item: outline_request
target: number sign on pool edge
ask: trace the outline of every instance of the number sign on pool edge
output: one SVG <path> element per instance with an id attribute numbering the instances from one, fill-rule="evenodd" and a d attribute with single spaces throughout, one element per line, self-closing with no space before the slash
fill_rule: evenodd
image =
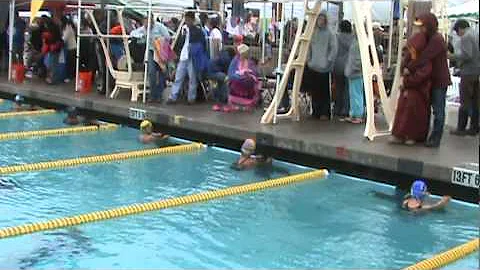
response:
<path id="1" fill-rule="evenodd" d="M 145 120 L 146 118 L 147 113 L 146 110 L 134 108 L 129 108 L 129 117 L 130 119 L 139 120 Z"/>
<path id="2" fill-rule="evenodd" d="M 478 189 L 480 185 L 480 180 L 478 171 L 471 170 L 463 168 L 454 167 L 452 170 L 452 183 L 455 184 L 470 187 L 476 188 Z"/>

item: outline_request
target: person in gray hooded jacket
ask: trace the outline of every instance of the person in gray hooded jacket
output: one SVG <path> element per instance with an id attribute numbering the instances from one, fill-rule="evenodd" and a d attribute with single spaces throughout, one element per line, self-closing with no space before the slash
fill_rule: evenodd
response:
<path id="1" fill-rule="evenodd" d="M 337 52 L 337 39 L 335 34 L 328 28 L 327 17 L 326 13 L 321 12 L 317 20 L 317 26 L 312 37 L 308 56 L 307 67 L 304 76 L 303 88 L 311 94 L 312 100 L 312 116 L 321 120 L 329 120 L 331 115 L 330 104 L 330 73 L 333 69 Z"/>
<path id="2" fill-rule="evenodd" d="M 456 60 L 460 67 L 460 75 L 461 79 L 460 88 L 460 101 L 461 105 L 459 109 L 458 118 L 457 129 L 451 132 L 452 134 L 461 136 L 468 135 L 476 136 L 479 132 L 479 108 L 480 104 L 479 99 L 480 84 L 479 80 L 480 72 L 480 50 L 478 38 L 479 33 L 470 27 L 469 23 L 465 20 L 461 19 L 454 24 L 454 29 L 460 38 L 459 46 L 452 58 Z M 470 128 L 466 130 L 467 124 L 470 117 Z"/>
<path id="3" fill-rule="evenodd" d="M 344 73 L 345 69 L 345 65 L 347 61 L 348 53 L 354 37 L 352 33 L 352 24 L 348 20 L 344 20 L 340 23 L 339 28 L 340 31 L 337 35 L 338 53 L 335 62 L 334 71 L 335 95 L 334 115 L 338 117 L 342 122 L 349 114 L 349 108 L 350 104 L 349 97 L 349 92 L 347 80 Z"/>

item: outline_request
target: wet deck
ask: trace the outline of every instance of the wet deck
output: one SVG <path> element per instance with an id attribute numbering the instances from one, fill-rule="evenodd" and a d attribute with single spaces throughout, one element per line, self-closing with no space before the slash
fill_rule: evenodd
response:
<path id="1" fill-rule="evenodd" d="M 129 107 L 145 109 L 152 120 L 157 123 L 168 127 L 200 133 L 235 141 L 239 145 L 242 140 L 249 137 L 255 137 L 260 144 L 282 151 L 283 150 L 303 154 L 311 159 L 330 160 L 328 166 L 335 166 L 336 162 L 344 164 L 359 165 L 365 168 L 379 169 L 385 171 L 416 177 L 422 177 L 446 183 L 451 183 L 452 167 L 465 163 L 478 163 L 479 157 L 479 137 L 457 137 L 449 135 L 446 131 L 441 147 L 437 149 L 429 149 L 422 146 L 409 147 L 388 144 L 387 138 L 379 138 L 371 142 L 362 137 L 364 126 L 333 121 L 325 122 L 310 119 L 306 119 L 299 122 L 283 121 L 276 125 L 263 125 L 258 122 L 264 110 L 258 110 L 253 113 L 218 113 L 211 111 L 209 104 L 188 105 L 146 105 L 129 102 L 127 95 L 115 100 L 107 99 L 103 96 L 95 93 L 86 96 L 75 95 L 71 85 L 48 86 L 40 82 L 34 83 L 30 82 L 20 85 L 9 84 L 5 79 L 0 79 L 0 92 L 7 94 L 19 93 L 28 97 L 49 102 L 68 105 L 125 118 L 129 118 Z M 382 182 L 386 179 L 376 179 Z"/>

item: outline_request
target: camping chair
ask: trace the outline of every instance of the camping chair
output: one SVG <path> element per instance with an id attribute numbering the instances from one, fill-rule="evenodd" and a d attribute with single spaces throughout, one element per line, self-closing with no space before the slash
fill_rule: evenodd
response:
<path id="1" fill-rule="evenodd" d="M 115 87 L 109 97 L 113 99 L 117 97 L 121 89 L 126 89 L 131 91 L 131 101 L 135 103 L 138 99 L 138 96 L 143 93 L 144 79 L 144 71 L 135 71 L 132 66 L 132 58 L 130 52 L 127 35 L 125 29 L 123 17 L 123 10 L 119 9 L 117 12 L 122 31 L 122 38 L 125 52 L 125 56 L 119 59 L 117 65 L 117 69 L 114 69 L 111 59 L 111 54 L 106 45 L 105 40 L 107 37 L 101 33 L 99 27 L 92 10 L 87 10 L 87 13 L 90 17 L 94 27 L 99 37 L 98 37 L 105 56 L 107 66 L 111 74 L 115 81 Z"/>

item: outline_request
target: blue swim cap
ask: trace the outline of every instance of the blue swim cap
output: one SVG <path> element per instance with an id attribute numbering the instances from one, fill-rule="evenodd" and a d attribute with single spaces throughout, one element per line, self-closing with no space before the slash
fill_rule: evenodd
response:
<path id="1" fill-rule="evenodd" d="M 17 103 L 22 103 L 24 102 L 24 98 L 20 95 L 18 93 L 15 97 L 14 101 Z"/>
<path id="2" fill-rule="evenodd" d="M 412 184 L 411 188 L 410 195 L 417 199 L 418 200 L 423 200 L 425 196 L 427 191 L 427 187 L 426 183 L 422 180 L 417 180 Z"/>

